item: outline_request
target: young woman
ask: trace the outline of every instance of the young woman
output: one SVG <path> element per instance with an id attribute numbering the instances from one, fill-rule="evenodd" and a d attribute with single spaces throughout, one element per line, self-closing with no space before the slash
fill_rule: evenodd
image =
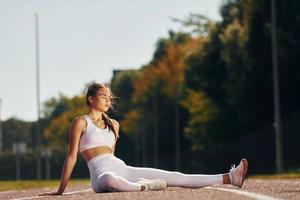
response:
<path id="1" fill-rule="evenodd" d="M 118 138 L 119 128 L 119 123 L 115 120 L 111 119 L 105 114 L 111 106 L 112 95 L 111 91 L 106 85 L 95 83 L 87 88 L 86 103 L 90 110 L 86 115 L 75 118 L 70 127 L 69 134 L 70 140 L 69 149 L 64 164 L 59 188 L 54 191 L 42 194 L 40 195 L 61 195 L 64 191 L 68 182 L 77 159 L 77 155 L 78 149 L 85 160 L 89 169 L 92 188 L 94 192 L 115 191 L 130 191 L 159 190 L 164 189 L 168 186 L 174 186 L 194 188 L 217 184 L 231 184 L 235 186 L 241 187 L 246 175 L 248 167 L 248 163 L 246 159 L 242 159 L 239 165 L 231 169 L 229 173 L 213 175 L 190 174 L 190 175 L 174 171 L 168 171 L 154 168 L 134 167 L 126 165 L 122 160 L 114 156 L 115 145 Z"/>

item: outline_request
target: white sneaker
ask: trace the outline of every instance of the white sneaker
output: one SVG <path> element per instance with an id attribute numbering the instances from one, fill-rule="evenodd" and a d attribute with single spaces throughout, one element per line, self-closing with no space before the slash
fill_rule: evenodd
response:
<path id="1" fill-rule="evenodd" d="M 236 167 L 233 165 L 229 173 L 230 181 L 232 185 L 237 186 L 241 188 L 245 179 L 248 169 L 248 161 L 246 159 L 242 159 L 240 162 L 240 164 Z"/>
<path id="2" fill-rule="evenodd" d="M 155 179 L 151 180 L 147 179 L 141 179 L 143 178 L 139 179 L 142 181 L 138 181 L 138 185 L 139 184 L 142 186 L 144 186 L 144 189 L 141 190 L 149 191 L 153 191 L 162 190 L 166 188 L 167 186 L 167 182 L 163 179 Z"/>

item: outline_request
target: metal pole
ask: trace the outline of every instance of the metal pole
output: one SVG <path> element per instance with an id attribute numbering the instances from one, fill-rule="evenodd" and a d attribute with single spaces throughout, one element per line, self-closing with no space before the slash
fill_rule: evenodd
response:
<path id="1" fill-rule="evenodd" d="M 39 67 L 39 39 L 38 14 L 36 14 L 35 17 L 35 29 L 36 51 L 36 78 L 37 104 L 37 114 L 36 133 L 36 164 L 37 176 L 37 180 L 40 180 L 41 178 L 41 159 L 40 138 L 40 123 L 39 125 L 40 117 L 40 86 Z"/>
<path id="2" fill-rule="evenodd" d="M 52 156 L 52 150 L 49 148 L 47 148 L 46 151 L 46 178 L 48 181 L 51 177 L 51 165 L 50 160 Z"/>
<path id="3" fill-rule="evenodd" d="M 175 124 L 175 166 L 177 171 L 181 170 L 180 169 L 180 159 L 181 161 L 180 154 L 180 134 L 179 117 L 179 107 L 178 103 L 179 99 L 179 91 L 178 84 L 176 88 L 175 111 L 175 120 L 174 118 Z"/>
<path id="4" fill-rule="evenodd" d="M 142 120 L 141 127 L 142 125 L 142 136 L 141 140 L 142 145 L 141 149 L 142 151 L 142 166 L 147 166 L 147 144 L 146 140 L 147 141 L 146 137 L 147 135 L 146 127 L 146 123 L 145 121 L 147 120 Z M 143 106 L 143 110 L 147 110 L 145 109 L 147 108 L 144 102 L 142 105 Z M 142 115 L 146 116 L 145 114 Z"/>
<path id="5" fill-rule="evenodd" d="M 48 155 L 46 158 L 46 178 L 48 181 L 51 177 L 51 169 L 50 158 Z"/>
<path id="6" fill-rule="evenodd" d="M 21 180 L 20 175 L 20 142 L 17 142 L 16 145 L 16 178 L 19 182 L 20 178 Z"/>
<path id="7" fill-rule="evenodd" d="M 147 157 L 146 144 L 147 146 L 146 141 L 146 133 L 147 135 L 146 128 L 146 124 L 145 120 L 143 120 L 142 125 L 142 164 L 143 166 L 147 166 L 147 160 L 146 155 Z"/>
<path id="8" fill-rule="evenodd" d="M 272 35 L 272 51 L 273 73 L 273 79 L 274 101 L 275 121 L 274 125 L 275 131 L 276 154 L 276 163 L 277 173 L 282 173 L 284 170 L 283 160 L 282 149 L 282 137 L 280 109 L 280 93 L 279 82 L 278 67 L 277 46 L 276 24 L 276 4 L 275 0 L 271 0 L 271 13 Z"/>
<path id="9" fill-rule="evenodd" d="M 135 149 L 135 164 L 138 165 L 140 164 L 140 135 L 139 133 L 135 133 L 135 144 L 136 142 Z"/>
<path id="10" fill-rule="evenodd" d="M 158 142 L 159 144 L 158 137 L 158 128 L 157 111 L 157 87 L 156 85 L 154 90 L 153 107 L 153 113 L 154 111 L 153 115 L 154 129 L 154 141 L 153 139 L 154 145 L 154 165 L 157 169 L 158 165 L 158 147 L 159 149 Z"/>

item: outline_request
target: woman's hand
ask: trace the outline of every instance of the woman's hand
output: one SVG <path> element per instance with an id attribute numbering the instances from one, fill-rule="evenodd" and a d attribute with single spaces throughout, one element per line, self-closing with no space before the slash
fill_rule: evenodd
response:
<path id="1" fill-rule="evenodd" d="M 62 195 L 63 192 L 58 191 L 60 190 L 54 190 L 56 191 L 47 192 L 37 195 L 40 196 L 51 196 L 58 195 Z"/>

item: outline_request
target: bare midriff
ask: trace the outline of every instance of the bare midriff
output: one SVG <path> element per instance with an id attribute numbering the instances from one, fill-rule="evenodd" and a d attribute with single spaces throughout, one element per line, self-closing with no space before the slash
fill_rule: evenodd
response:
<path id="1" fill-rule="evenodd" d="M 84 150 L 81 154 L 85 160 L 87 162 L 93 158 L 100 155 L 105 154 L 113 153 L 111 148 L 110 148 L 106 146 L 97 146 L 99 147 L 95 147 L 90 149 Z"/>

